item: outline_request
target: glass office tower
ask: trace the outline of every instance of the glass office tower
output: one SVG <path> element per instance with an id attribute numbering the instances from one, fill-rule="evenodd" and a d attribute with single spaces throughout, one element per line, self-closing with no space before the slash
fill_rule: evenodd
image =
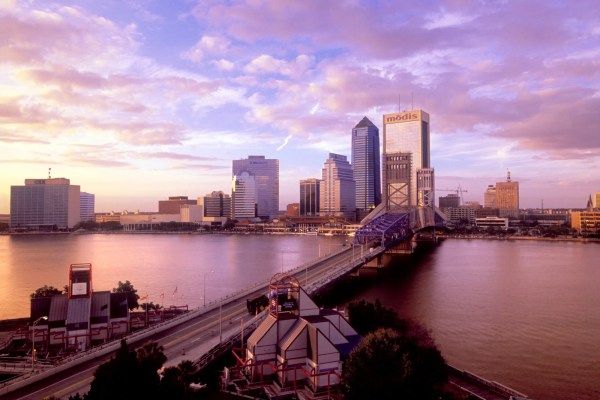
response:
<path id="1" fill-rule="evenodd" d="M 365 116 L 352 130 L 352 162 L 353 174 L 356 185 L 356 208 L 360 210 L 368 210 L 377 206 L 381 201 L 380 168 L 379 131 L 377 127 Z"/>

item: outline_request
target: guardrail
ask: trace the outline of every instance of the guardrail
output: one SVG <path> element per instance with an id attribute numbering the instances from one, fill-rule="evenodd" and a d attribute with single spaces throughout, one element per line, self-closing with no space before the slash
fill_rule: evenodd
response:
<path id="1" fill-rule="evenodd" d="M 66 357 L 58 361 L 55 366 L 43 371 L 33 371 L 10 380 L 0 383 L 0 395 L 8 393 L 50 376 L 56 373 L 61 372 L 82 363 L 105 355 L 117 350 L 123 338 L 130 344 L 135 344 L 153 335 L 157 334 L 205 314 L 255 292 L 262 287 L 268 287 L 269 280 L 253 283 L 248 287 L 226 295 L 217 300 L 212 300 L 205 306 L 199 307 L 188 312 L 146 328 L 121 338 L 93 347 L 89 350 Z M 349 246 L 343 248 L 298 266 L 288 272 L 298 271 L 309 268 L 349 250 Z"/>

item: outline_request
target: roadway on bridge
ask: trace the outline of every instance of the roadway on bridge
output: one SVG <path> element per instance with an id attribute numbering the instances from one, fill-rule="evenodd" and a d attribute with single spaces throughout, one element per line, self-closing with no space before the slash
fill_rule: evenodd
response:
<path id="1" fill-rule="evenodd" d="M 245 323 L 253 317 L 247 313 L 245 298 L 252 298 L 266 293 L 267 286 L 262 286 L 254 292 L 239 299 L 231 300 L 223 304 L 221 309 L 217 308 L 143 341 L 155 340 L 164 347 L 165 354 L 168 359 L 166 366 L 176 365 L 180 360 L 193 358 L 197 359 L 196 355 L 207 351 L 214 346 L 219 343 L 219 317 L 221 313 L 221 323 L 223 332 L 237 329 L 241 325 L 240 317 Z M 87 392 L 97 366 L 109 360 L 112 354 L 110 354 L 84 363 L 30 385 L 26 387 L 4 395 L 3 399 L 9 400 L 40 399 L 48 396 L 65 397 L 80 392 Z M 346 265 L 362 255 L 361 248 L 348 248 L 326 259 L 318 261 L 313 265 L 294 273 L 301 285 L 310 284 L 319 280 L 339 267 Z M 136 346 L 143 343 L 131 343 Z"/>

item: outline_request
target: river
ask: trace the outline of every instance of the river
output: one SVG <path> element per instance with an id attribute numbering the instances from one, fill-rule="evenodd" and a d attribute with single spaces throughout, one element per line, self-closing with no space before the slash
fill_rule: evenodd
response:
<path id="1" fill-rule="evenodd" d="M 447 240 L 432 252 L 417 259 L 396 259 L 387 271 L 367 279 L 355 298 L 380 299 L 384 305 L 394 308 L 402 316 L 421 322 L 430 329 L 446 360 L 456 366 L 508 385 L 537 399 L 600 399 L 600 244 L 590 243 L 476 240 Z M 28 315 L 28 295 L 36 288 L 46 283 L 60 288 L 66 284 L 68 264 L 89 261 L 93 264 L 93 283 L 95 291 L 114 288 L 119 280 L 130 280 L 142 295 L 157 303 L 197 306 L 204 302 L 203 283 L 206 278 L 206 300 L 211 301 L 254 282 L 263 281 L 282 269 L 288 269 L 324 253 L 338 249 L 347 238 L 279 235 L 268 236 L 234 235 L 105 234 L 101 235 L 84 235 L 0 236 L 0 319 Z"/>

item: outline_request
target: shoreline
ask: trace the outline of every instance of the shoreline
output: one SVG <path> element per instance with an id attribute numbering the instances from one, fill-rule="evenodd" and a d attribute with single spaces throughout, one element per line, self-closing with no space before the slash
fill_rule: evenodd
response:
<path id="1" fill-rule="evenodd" d="M 511 236 L 503 237 L 491 236 L 477 235 L 469 236 L 466 235 L 462 236 L 442 236 L 443 240 L 447 240 L 451 239 L 458 240 L 488 240 L 511 241 L 509 240 L 520 241 L 522 240 L 527 241 L 537 241 L 560 242 L 572 242 L 595 243 L 600 243 L 600 238 L 586 238 L 578 237 L 580 238 L 558 237 L 554 238 L 546 237 L 517 236 Z"/>

